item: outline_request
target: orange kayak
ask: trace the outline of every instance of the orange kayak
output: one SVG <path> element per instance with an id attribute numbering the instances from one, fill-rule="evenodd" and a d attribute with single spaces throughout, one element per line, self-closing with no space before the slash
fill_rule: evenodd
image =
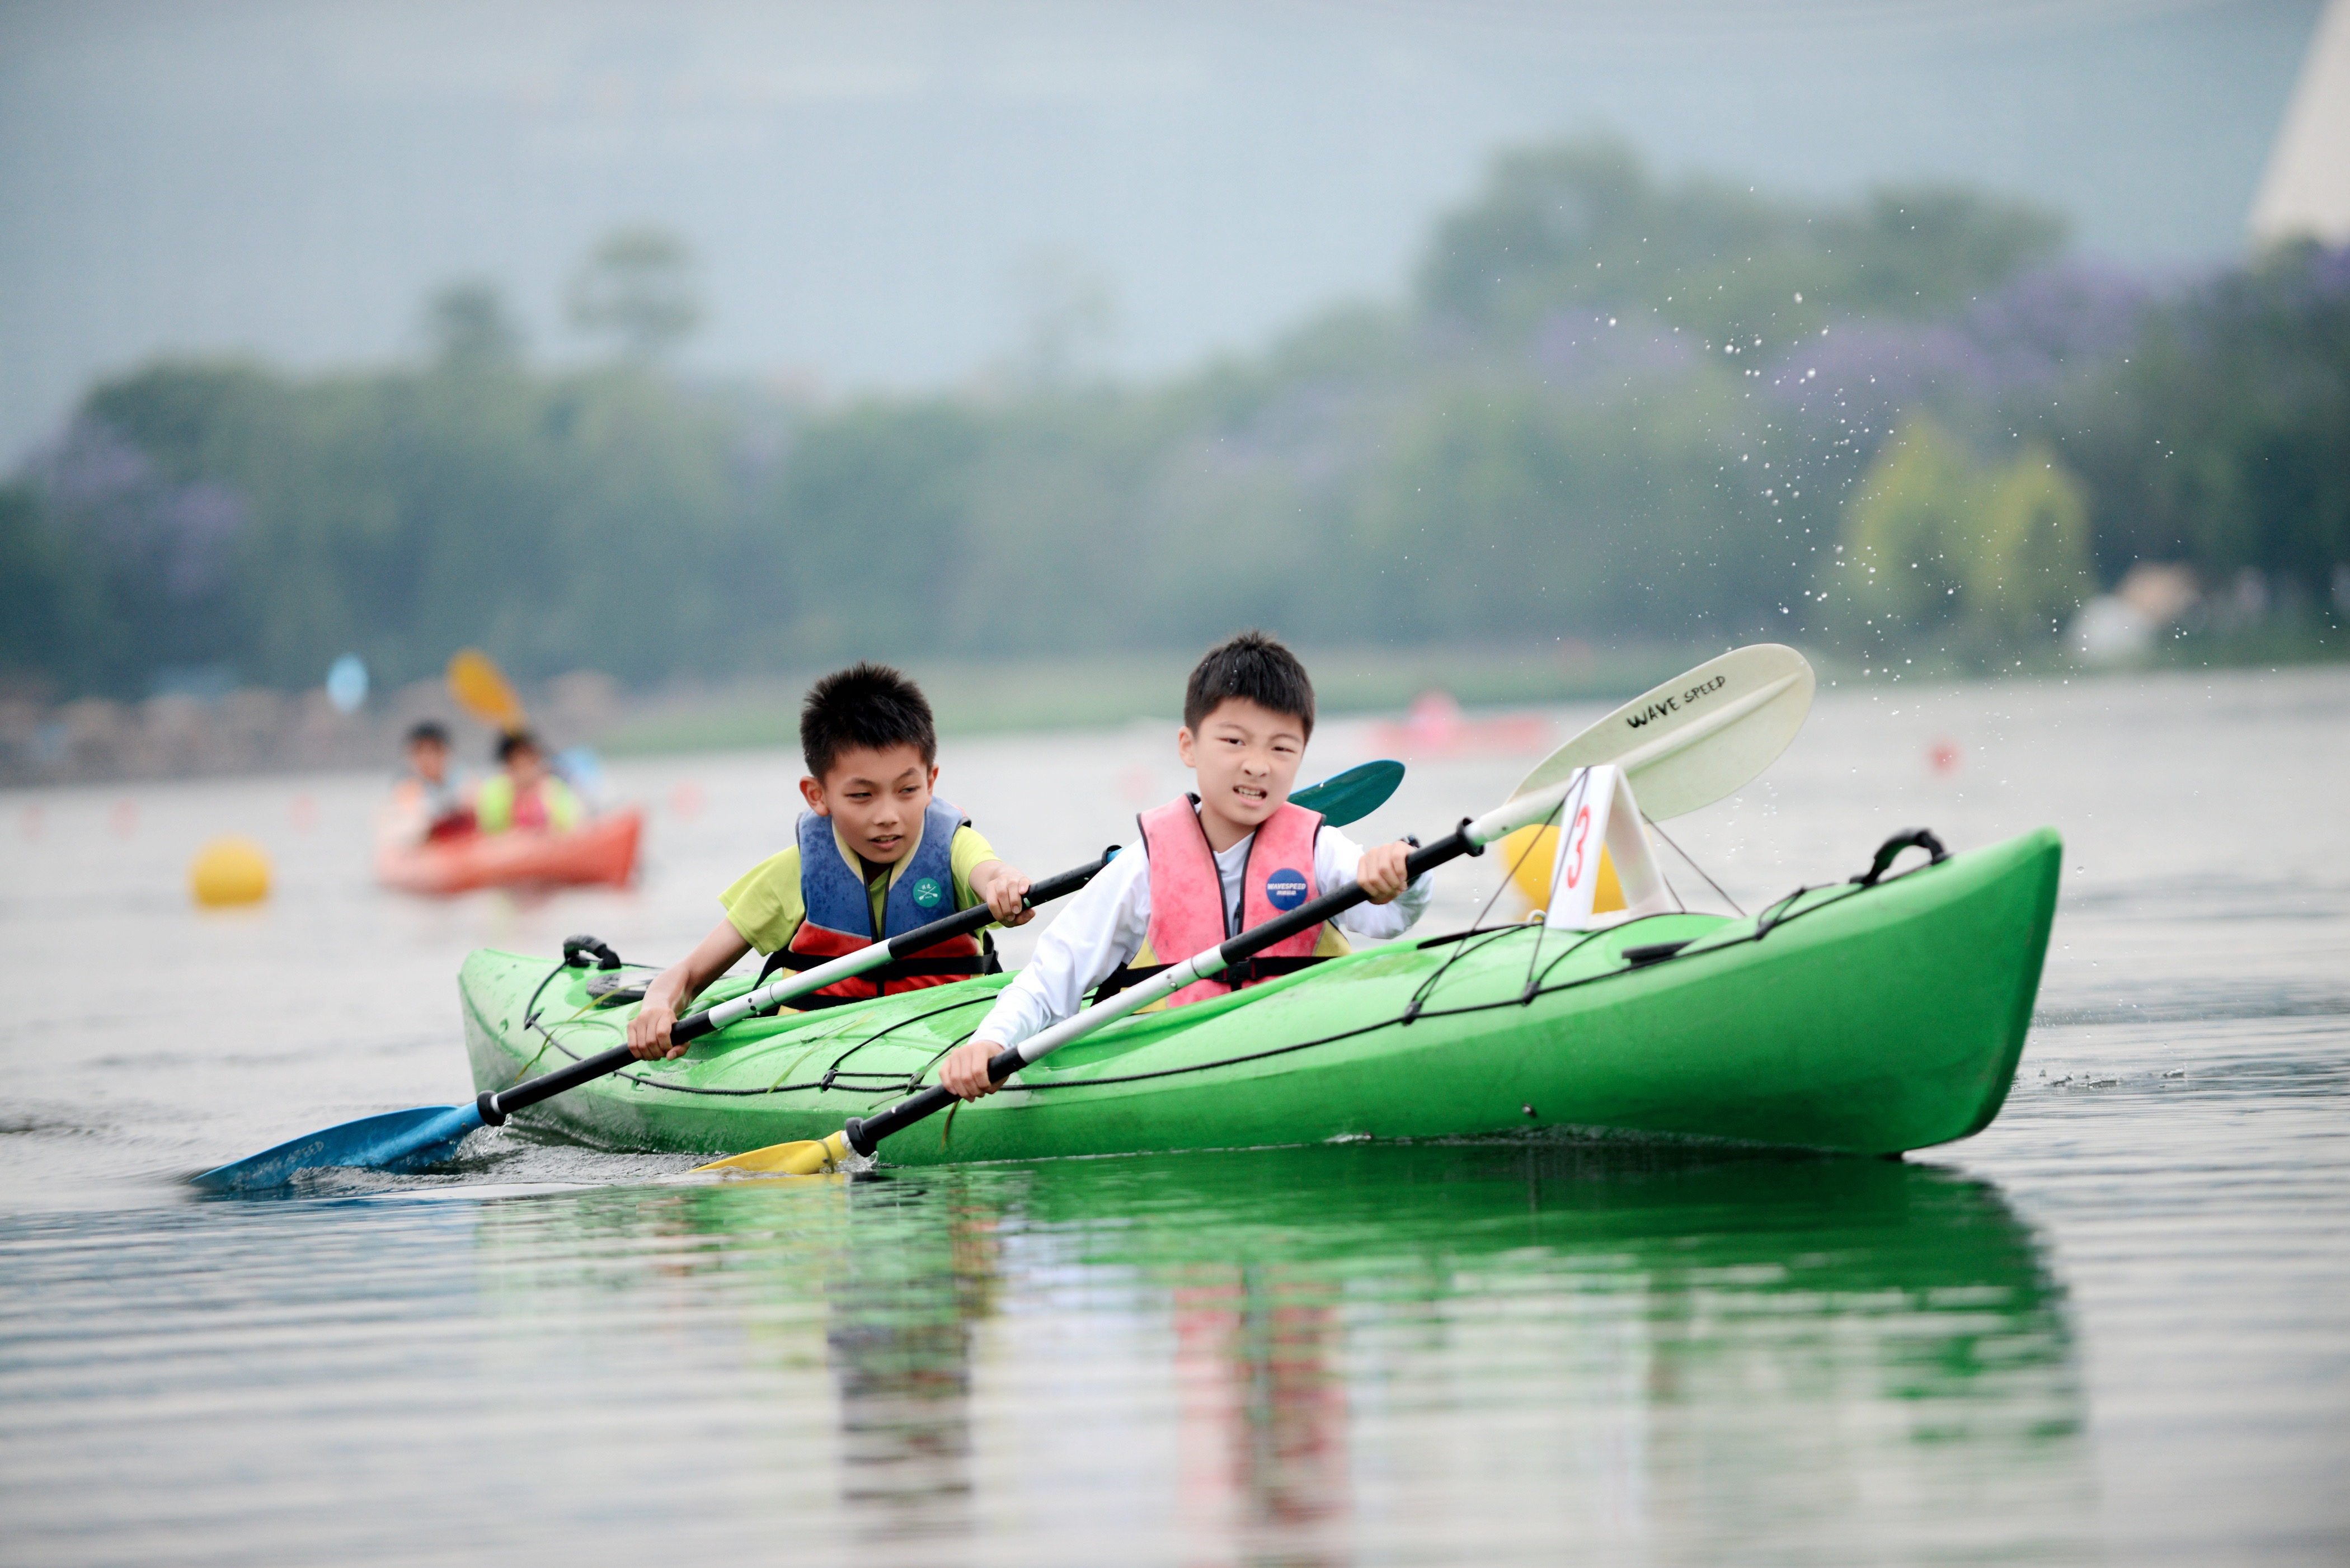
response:
<path id="1" fill-rule="evenodd" d="M 632 877 L 641 823 L 640 812 L 631 807 L 603 816 L 570 833 L 511 832 L 494 835 L 470 834 L 414 845 L 390 846 L 380 850 L 376 868 L 379 880 L 390 888 L 422 894 L 452 894 L 485 887 L 543 884 L 627 884 Z"/>
<path id="2" fill-rule="evenodd" d="M 1473 720 L 1465 717 L 1458 702 L 1447 692 L 1430 691 L 1413 701 L 1404 722 L 1383 722 L 1371 726 L 1368 738 L 1372 748 L 1393 755 L 1426 759 L 1480 754 L 1505 754 L 1540 751 L 1550 745 L 1550 722 L 1541 715 L 1527 714 Z"/>

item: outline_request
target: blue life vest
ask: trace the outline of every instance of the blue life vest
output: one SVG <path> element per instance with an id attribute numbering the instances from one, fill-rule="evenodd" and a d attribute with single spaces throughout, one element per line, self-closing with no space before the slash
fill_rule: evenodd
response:
<path id="1" fill-rule="evenodd" d="M 804 919 L 786 947 L 771 956 L 765 973 L 782 966 L 803 970 L 947 917 L 957 910 L 951 851 L 954 834 L 970 820 L 935 796 L 925 811 L 920 839 L 901 872 L 894 869 L 883 909 L 882 929 L 874 931 L 869 888 L 840 852 L 830 817 L 805 812 L 797 823 Z M 984 971 L 988 950 L 972 937 L 954 937 L 868 973 L 824 989 L 793 1006 L 823 1005 L 825 1001 L 858 1000 L 951 981 Z"/>

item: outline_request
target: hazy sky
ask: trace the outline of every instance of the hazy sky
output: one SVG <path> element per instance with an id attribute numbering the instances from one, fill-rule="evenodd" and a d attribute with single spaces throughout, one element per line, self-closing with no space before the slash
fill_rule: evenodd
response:
<path id="1" fill-rule="evenodd" d="M 1012 277 L 1039 254 L 1097 272 L 1117 300 L 1116 367 L 1146 374 L 1251 344 L 1337 298 L 1399 295 L 1433 214 L 1465 195 L 1495 146 L 1584 130 L 1615 130 L 1671 171 L 1705 170 L 1778 188 L 1846 194 L 1876 180 L 1950 175 L 2037 197 L 2067 212 L 2085 249 L 2159 266 L 2233 252 L 2320 0 L 1649 0 L 1649 4 L 1255 0 L 799 4 L 220 0 L 210 5 L 0 3 L 0 461 L 48 431 L 93 377 L 166 353 L 244 352 L 306 368 L 414 353 L 419 300 L 433 284 L 467 274 L 504 284 L 544 357 L 577 352 L 557 310 L 564 278 L 588 244 L 617 223 L 660 222 L 697 247 L 712 310 L 689 362 L 848 389 L 952 382 L 1006 349 L 1018 323 Z"/>

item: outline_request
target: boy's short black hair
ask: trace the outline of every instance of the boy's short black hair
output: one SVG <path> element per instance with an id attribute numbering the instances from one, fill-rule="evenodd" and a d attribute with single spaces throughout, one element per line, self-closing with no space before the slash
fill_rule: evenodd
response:
<path id="1" fill-rule="evenodd" d="M 495 758 L 501 763 L 507 763 L 516 751 L 526 748 L 544 755 L 544 748 L 535 734 L 527 729 L 518 729 L 505 732 L 500 737 L 495 749 Z"/>
<path id="2" fill-rule="evenodd" d="M 800 732 L 804 758 L 811 775 L 821 783 L 844 750 L 858 748 L 879 750 L 910 744 L 916 748 L 926 768 L 935 763 L 937 742 L 933 712 L 918 686 L 897 670 L 866 660 L 820 679 L 809 690 L 801 711 Z"/>
<path id="3" fill-rule="evenodd" d="M 1203 721 L 1225 700 L 1241 699 L 1299 721 L 1305 738 L 1310 740 L 1315 722 L 1315 701 L 1311 681 L 1302 663 L 1281 641 L 1260 631 L 1248 629 L 1208 651 L 1191 673 L 1187 685 L 1183 714 L 1184 726 L 1196 733 Z"/>
<path id="4" fill-rule="evenodd" d="M 421 743 L 433 743 L 447 749 L 451 744 L 451 737 L 447 728 L 436 721 L 425 720 L 413 724 L 404 736 L 403 746 L 411 748 Z"/>

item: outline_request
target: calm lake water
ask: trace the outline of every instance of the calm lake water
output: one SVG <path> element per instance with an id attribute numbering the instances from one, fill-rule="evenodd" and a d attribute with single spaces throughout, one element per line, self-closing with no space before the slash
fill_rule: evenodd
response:
<path id="1" fill-rule="evenodd" d="M 16 981 L 0 1037 L 0 1558 L 11 1563 L 671 1562 L 717 1552 L 801 1563 L 2344 1563 L 2350 1532 L 2350 671 L 1826 691 L 1791 753 L 1741 797 L 1668 827 L 1742 905 L 1856 870 L 1887 832 L 1922 822 L 1962 849 L 2047 822 L 2067 836 L 2066 885 L 2033 1033 L 2004 1115 L 1977 1138 L 1887 1163 L 1588 1144 L 1296 1148 L 708 1186 L 670 1158 L 609 1156 L 504 1133 L 481 1137 L 454 1173 L 325 1185 L 285 1200 L 200 1200 L 187 1173 L 366 1111 L 469 1098 L 452 973 L 474 945 L 544 950 L 588 929 L 634 961 L 667 961 L 715 920 L 714 890 L 785 839 L 797 760 L 779 753 L 632 761 L 613 768 L 615 793 L 652 809 L 640 888 L 423 903 L 377 891 L 365 872 L 377 778 L 326 777 L 0 794 L 0 923 Z M 1086 860 L 1178 786 L 1168 724 L 951 746 L 941 788 L 1035 874 Z M 1438 832 L 1505 794 L 1526 757 L 1424 763 L 1363 833 Z M 228 831 L 270 846 L 280 887 L 258 912 L 199 915 L 182 875 L 197 843 Z M 1425 933 L 1466 922 L 1492 891 L 1490 861 L 1451 867 Z M 1332 723 L 1314 747 L 1309 777 L 1372 754 L 1362 726 Z"/>

